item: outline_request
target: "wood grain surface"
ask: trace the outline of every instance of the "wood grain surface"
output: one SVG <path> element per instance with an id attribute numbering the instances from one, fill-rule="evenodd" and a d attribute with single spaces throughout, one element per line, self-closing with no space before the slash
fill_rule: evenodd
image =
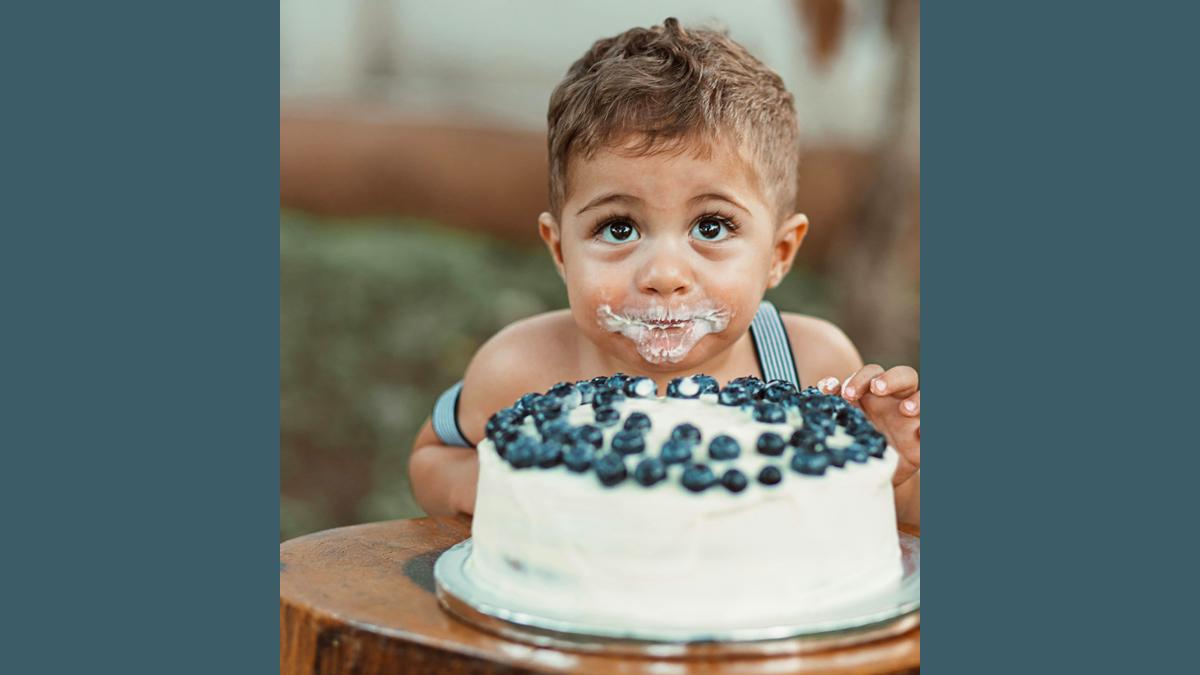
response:
<path id="1" fill-rule="evenodd" d="M 858 646 L 796 656 L 707 660 L 668 660 L 583 654 L 540 648 L 499 638 L 458 621 L 442 611 L 435 596 L 433 567 L 441 552 L 470 536 L 470 519 L 461 517 L 389 521 L 328 530 L 290 540 L 280 545 L 280 592 L 281 674 L 335 674 L 378 675 L 396 673 L 509 673 L 546 672 L 690 674 L 695 673 L 773 674 L 778 673 L 830 673 L 853 674 L 916 671 L 920 662 L 920 627 L 900 636 Z"/>

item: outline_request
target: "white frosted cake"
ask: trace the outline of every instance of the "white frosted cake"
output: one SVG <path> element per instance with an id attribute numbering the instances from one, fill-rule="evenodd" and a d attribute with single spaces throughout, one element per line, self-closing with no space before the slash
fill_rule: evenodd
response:
<path id="1" fill-rule="evenodd" d="M 487 426 L 488 438 L 478 445 L 480 469 L 469 576 L 519 605 L 556 606 L 577 619 L 651 627 L 759 626 L 828 608 L 880 590 L 900 580 L 901 564 L 891 481 L 898 457 L 857 408 L 812 389 L 798 391 L 787 383 L 738 378 L 721 391 L 714 379 L 699 375 L 672 381 L 667 397 L 658 397 L 652 380 L 619 375 L 557 386 L 545 395 L 532 394 L 494 416 Z"/>

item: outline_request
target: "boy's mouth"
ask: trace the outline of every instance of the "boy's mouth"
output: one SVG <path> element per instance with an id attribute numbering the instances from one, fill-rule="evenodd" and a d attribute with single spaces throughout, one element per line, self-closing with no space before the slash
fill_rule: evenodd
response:
<path id="1" fill-rule="evenodd" d="M 630 308 L 618 313 L 606 304 L 597 309 L 599 321 L 606 330 L 618 333 L 633 341 L 640 355 L 647 361 L 654 364 L 673 363 L 680 362 L 704 336 L 724 330 L 728 323 L 731 313 L 728 309 L 718 308 L 710 303 L 683 308 L 672 308 L 655 305 L 644 308 Z"/>

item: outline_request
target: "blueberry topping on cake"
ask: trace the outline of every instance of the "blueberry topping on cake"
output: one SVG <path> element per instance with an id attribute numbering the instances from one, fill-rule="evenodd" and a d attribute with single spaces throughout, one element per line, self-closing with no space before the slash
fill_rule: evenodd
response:
<path id="1" fill-rule="evenodd" d="M 798 451 L 793 456 L 791 463 L 791 468 L 801 474 L 818 476 L 823 475 L 830 464 L 830 458 L 829 454 L 824 452 L 812 453 L 804 451 Z"/>
<path id="2" fill-rule="evenodd" d="M 748 484 L 748 480 L 745 474 L 737 469 L 729 469 L 722 475 L 721 480 L 722 485 L 732 492 L 738 493 L 744 490 Z"/>
<path id="3" fill-rule="evenodd" d="M 699 395 L 710 394 L 718 394 L 720 390 L 720 386 L 716 379 L 708 375 L 702 374 L 697 374 L 692 376 L 693 381 L 700 387 Z"/>
<path id="4" fill-rule="evenodd" d="M 543 441 L 556 440 L 561 442 L 567 439 L 573 427 L 564 419 L 560 418 L 546 422 L 540 426 L 539 430 Z"/>
<path id="5" fill-rule="evenodd" d="M 755 404 L 754 411 L 754 420 L 770 424 L 778 424 L 786 422 L 786 414 L 785 410 L 781 404 L 766 401 Z"/>
<path id="6" fill-rule="evenodd" d="M 540 467 L 545 468 L 551 468 L 563 463 L 563 449 L 561 443 L 554 440 L 550 440 L 538 444 L 535 457 L 536 464 Z"/>
<path id="7" fill-rule="evenodd" d="M 501 432 L 493 442 L 496 448 L 498 454 L 502 457 L 506 457 L 508 447 L 510 446 L 525 436 L 518 428 L 510 428 Z"/>
<path id="8" fill-rule="evenodd" d="M 718 435 L 709 443 L 709 455 L 712 460 L 729 460 L 737 458 L 740 454 L 740 447 L 736 440 L 730 436 L 726 435 Z"/>
<path id="9" fill-rule="evenodd" d="M 671 398 L 686 398 L 684 399 L 696 398 L 701 394 L 701 385 L 691 376 L 673 378 L 668 384 L 667 392 L 667 396 Z"/>
<path id="10" fill-rule="evenodd" d="M 611 487 L 621 482 L 627 477 L 627 473 L 623 458 L 620 454 L 610 452 L 603 455 L 596 459 L 594 466 L 595 472 L 600 481 L 603 485 Z"/>
<path id="11" fill-rule="evenodd" d="M 608 385 L 609 378 L 606 376 L 597 376 L 588 381 L 592 386 L 594 391 L 605 391 L 609 390 L 609 383 Z"/>
<path id="12" fill-rule="evenodd" d="M 671 439 L 685 442 L 692 445 L 700 444 L 701 438 L 701 432 L 697 427 L 689 423 L 684 423 L 677 426 L 672 430 Z"/>
<path id="13" fill-rule="evenodd" d="M 691 459 L 692 455 L 692 444 L 686 441 L 672 439 L 664 443 L 660 451 L 660 456 L 663 462 L 667 464 L 676 464 L 685 462 Z"/>
<path id="14" fill-rule="evenodd" d="M 626 396 L 621 390 L 606 390 L 599 390 L 593 395 L 592 404 L 594 408 L 606 407 L 610 407 L 619 402 L 625 400 Z"/>
<path id="15" fill-rule="evenodd" d="M 718 397 L 718 401 L 721 405 L 732 406 L 739 406 L 751 402 L 751 397 L 749 392 L 743 386 L 731 384 L 719 392 Z"/>
<path id="16" fill-rule="evenodd" d="M 614 407 L 604 407 L 596 408 L 594 412 L 596 424 L 602 427 L 608 427 L 616 424 L 620 418 L 620 414 Z"/>
<path id="17" fill-rule="evenodd" d="M 533 405 L 535 418 L 539 417 L 546 420 L 558 418 L 563 413 L 563 401 L 557 397 L 552 395 L 541 396 L 534 400 Z"/>
<path id="18" fill-rule="evenodd" d="M 594 460 L 595 450 L 591 444 L 584 443 L 567 445 L 563 453 L 563 461 L 570 470 L 576 472 L 584 472 L 591 468 Z"/>
<path id="19" fill-rule="evenodd" d="M 845 466 L 848 456 L 846 449 L 842 447 L 828 447 L 823 443 L 817 443 L 809 450 L 801 450 L 801 452 L 814 452 L 827 456 L 830 464 L 837 468 L 841 468 Z"/>
<path id="20" fill-rule="evenodd" d="M 657 385 L 653 380 L 647 377 L 636 377 L 627 381 L 624 387 L 624 391 L 627 396 L 634 398 L 648 398 L 657 397 Z"/>
<path id="21" fill-rule="evenodd" d="M 860 463 L 866 463 L 871 456 L 868 447 L 856 442 L 844 448 L 844 452 L 847 460 Z"/>
<path id="22" fill-rule="evenodd" d="M 599 448 L 603 445 L 604 435 L 600 428 L 592 425 L 587 424 L 573 428 L 568 435 L 569 440 L 576 443 L 587 444 L 595 448 Z"/>
<path id="23" fill-rule="evenodd" d="M 701 464 L 692 464 L 687 467 L 683 473 L 682 480 L 684 487 L 693 492 L 701 492 L 712 486 L 717 481 L 714 472 L 707 465 Z"/>
<path id="24" fill-rule="evenodd" d="M 523 469 L 533 466 L 535 462 L 538 445 L 533 439 L 527 436 L 522 436 L 508 445 L 506 452 L 506 459 L 513 468 L 518 469 Z"/>
<path id="25" fill-rule="evenodd" d="M 777 467 L 768 465 L 762 468 L 758 475 L 758 480 L 760 484 L 771 486 L 779 484 L 782 479 L 782 473 Z"/>
<path id="26" fill-rule="evenodd" d="M 590 404 L 596 391 L 595 385 L 590 381 L 585 380 L 576 383 L 575 387 L 580 396 L 580 404 Z"/>
<path id="27" fill-rule="evenodd" d="M 649 416 L 641 412 L 633 412 L 626 419 L 624 425 L 624 430 L 635 431 L 644 433 L 650 430 L 652 426 Z"/>
<path id="28" fill-rule="evenodd" d="M 654 457 L 648 457 L 641 460 L 635 468 L 634 477 L 637 483 L 644 486 L 651 486 L 663 481 L 666 477 L 666 466 L 661 459 Z"/>
<path id="29" fill-rule="evenodd" d="M 619 372 L 609 377 L 607 381 L 608 389 L 614 392 L 623 392 L 626 384 L 630 378 L 628 375 Z"/>
<path id="30" fill-rule="evenodd" d="M 523 414 L 531 414 L 534 410 L 533 405 L 536 400 L 541 398 L 541 394 L 534 392 L 523 394 L 514 407 L 516 408 Z"/>
<path id="31" fill-rule="evenodd" d="M 769 456 L 781 456 L 784 450 L 785 444 L 781 436 L 772 432 L 765 432 L 759 436 L 756 445 L 758 453 Z"/>
<path id="32" fill-rule="evenodd" d="M 787 400 L 790 395 L 796 390 L 789 383 L 778 380 L 773 380 L 762 389 L 760 393 L 762 399 L 770 402 L 781 403 Z"/>
<path id="33" fill-rule="evenodd" d="M 645 448 L 645 443 L 644 438 L 640 432 L 625 430 L 617 433 L 612 437 L 611 444 L 611 449 L 616 452 L 622 455 L 635 454 L 643 452 Z"/>

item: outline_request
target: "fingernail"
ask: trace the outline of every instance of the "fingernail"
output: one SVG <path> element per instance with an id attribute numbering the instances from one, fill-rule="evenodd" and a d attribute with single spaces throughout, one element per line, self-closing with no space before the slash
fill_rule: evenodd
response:
<path id="1" fill-rule="evenodd" d="M 853 398 L 855 395 L 855 388 L 850 386 L 845 387 L 843 392 L 846 398 Z"/>
<path id="2" fill-rule="evenodd" d="M 916 411 L 917 407 L 916 403 L 912 401 L 905 401 L 903 405 L 906 411 L 911 413 Z"/>
<path id="3" fill-rule="evenodd" d="M 876 393 L 884 393 L 886 389 L 886 384 L 883 380 L 877 379 L 872 382 L 872 387 Z"/>

